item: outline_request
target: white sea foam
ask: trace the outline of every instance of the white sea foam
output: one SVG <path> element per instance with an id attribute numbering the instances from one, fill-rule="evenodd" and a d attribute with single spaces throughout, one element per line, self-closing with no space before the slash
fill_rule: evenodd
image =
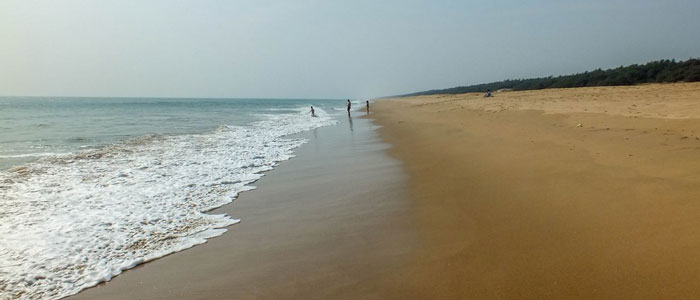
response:
<path id="1" fill-rule="evenodd" d="M 32 153 L 16 154 L 0 155 L 0 158 L 19 158 L 38 157 L 45 157 L 63 155 L 69 153 L 59 153 L 47 152 L 44 152 L 40 153 Z"/>
<path id="2" fill-rule="evenodd" d="M 223 234 L 225 227 L 240 221 L 226 215 L 212 215 L 203 212 L 230 202 L 242 191 L 253 189 L 249 184 L 258 179 L 279 162 L 291 158 L 293 149 L 306 141 L 284 136 L 335 123 L 323 110 L 317 109 L 319 117 L 311 118 L 305 108 L 299 108 L 298 113 L 271 115 L 249 126 L 222 126 L 211 133 L 173 136 L 146 136 L 101 149 L 73 155 L 57 156 L 24 166 L 0 172 L 0 299 L 58 299 L 105 281 L 138 264 L 206 242 L 207 238 Z"/>

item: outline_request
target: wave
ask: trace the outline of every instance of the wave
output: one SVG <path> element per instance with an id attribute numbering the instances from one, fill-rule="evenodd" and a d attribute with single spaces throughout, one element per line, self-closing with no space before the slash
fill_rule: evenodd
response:
<path id="1" fill-rule="evenodd" d="M 99 149 L 68 155 L 51 156 L 40 161 L 0 172 L 0 294 L 0 298 L 21 299 L 58 299 L 108 280 L 125 270 L 147 261 L 200 244 L 226 231 L 225 227 L 240 221 L 230 216 L 204 213 L 233 201 L 240 192 L 254 189 L 249 185 L 279 163 L 293 157 L 293 151 L 307 140 L 287 137 L 292 134 L 336 123 L 323 110 L 317 109 L 319 117 L 311 118 L 305 108 L 298 108 L 295 113 L 271 115 L 248 126 L 222 126 L 209 133 L 170 136 L 162 135 L 148 135 Z"/>
<path id="2" fill-rule="evenodd" d="M 5 158 L 19 158 L 38 157 L 51 157 L 70 154 L 68 153 L 59 153 L 49 152 L 45 152 L 43 153 L 32 153 L 16 154 L 0 155 L 0 159 Z"/>

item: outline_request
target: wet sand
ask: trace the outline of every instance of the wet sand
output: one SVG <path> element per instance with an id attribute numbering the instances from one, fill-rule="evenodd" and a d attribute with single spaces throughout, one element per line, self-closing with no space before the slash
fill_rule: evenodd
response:
<path id="1" fill-rule="evenodd" d="M 382 142 L 370 120 L 356 117 L 351 120 L 341 115 L 338 126 L 324 127 L 301 135 L 311 141 L 296 151 L 297 157 L 283 163 L 256 183 L 258 190 L 242 193 L 236 201 L 212 212 L 225 213 L 242 220 L 240 224 L 231 226 L 227 233 L 204 244 L 157 260 L 128 271 L 105 284 L 84 291 L 67 299 L 375 299 L 383 299 L 393 289 L 398 289 L 401 283 L 385 276 L 399 265 L 405 265 L 415 241 L 408 214 L 406 180 L 402 172 L 402 164 L 386 154 L 387 145 Z"/>
<path id="2" fill-rule="evenodd" d="M 434 299 L 696 299 L 700 293 L 700 83 L 691 83 L 496 93 L 494 98 L 485 98 L 480 94 L 440 95 L 379 101 L 372 107 L 384 138 L 393 145 L 392 155 L 405 162 L 411 185 L 411 213 L 418 232 L 418 248 L 411 255 L 410 264 L 396 269 L 406 288 L 393 295 L 397 298 Z"/>

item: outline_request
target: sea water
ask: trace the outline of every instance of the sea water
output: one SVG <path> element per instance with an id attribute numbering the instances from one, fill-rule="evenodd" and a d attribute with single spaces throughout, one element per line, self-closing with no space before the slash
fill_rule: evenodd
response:
<path id="1" fill-rule="evenodd" d="M 213 215 L 205 212 L 233 201 L 240 192 L 255 188 L 251 184 L 280 162 L 293 157 L 293 150 L 307 141 L 289 135 L 336 123 L 333 114 L 342 110 L 343 100 L 96 98 L 32 98 L 0 97 L 0 299 L 58 299 L 95 285 L 141 263 L 203 243 L 209 238 L 222 234 L 226 227 L 240 221 L 228 215 Z M 310 105 L 315 107 L 316 117 L 311 116 Z"/>

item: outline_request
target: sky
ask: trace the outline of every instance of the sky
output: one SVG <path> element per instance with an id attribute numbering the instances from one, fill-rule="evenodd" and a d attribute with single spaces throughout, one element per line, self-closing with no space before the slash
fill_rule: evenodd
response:
<path id="1" fill-rule="evenodd" d="M 509 0 L 481 1 L 313 0 L 253 1 L 101 0 L 67 1 L 0 0 L 0 95 L 11 96 L 213 97 L 266 98 L 368 98 L 511 79 L 567 74 L 663 59 L 684 59 L 700 56 L 700 1 L 696 0 Z"/>

